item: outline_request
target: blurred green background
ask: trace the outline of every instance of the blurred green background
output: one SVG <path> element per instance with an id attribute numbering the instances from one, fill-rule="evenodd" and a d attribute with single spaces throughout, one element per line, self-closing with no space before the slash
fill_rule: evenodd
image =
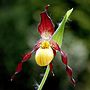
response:
<path id="1" fill-rule="evenodd" d="M 68 55 L 69 60 L 69 64 L 73 69 L 74 74 L 73 75 L 77 82 L 76 87 L 73 87 L 69 80 L 65 71 L 65 67 L 62 63 L 60 59 L 60 55 L 59 52 L 53 61 L 54 68 L 53 69 L 55 75 L 53 78 L 52 74 L 49 74 L 49 76 L 43 88 L 43 90 L 90 90 L 90 0 L 39 0 L 0 0 L 0 90 L 37 90 L 37 87 L 41 80 L 45 71 L 46 67 L 39 67 L 36 63 L 34 57 L 35 54 L 33 54 L 32 58 L 27 62 L 23 64 L 23 71 L 17 75 L 16 76 L 15 80 L 12 82 L 10 82 L 10 79 L 15 70 L 16 67 L 19 61 L 21 61 L 21 56 L 25 53 L 31 50 L 36 42 L 36 41 L 40 39 L 40 36 L 37 30 L 38 23 L 40 22 L 40 13 L 44 10 L 44 6 L 48 4 L 52 5 L 49 9 L 49 14 L 55 24 L 56 29 L 58 25 L 62 19 L 65 14 L 67 10 L 71 9 L 73 6 L 74 10 L 69 19 L 65 27 L 65 30 L 63 43 L 62 48 Z"/>

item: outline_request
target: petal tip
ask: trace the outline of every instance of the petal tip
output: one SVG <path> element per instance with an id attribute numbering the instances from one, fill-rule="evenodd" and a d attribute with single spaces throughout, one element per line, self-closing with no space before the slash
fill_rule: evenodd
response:
<path id="1" fill-rule="evenodd" d="M 51 6 L 49 4 L 45 6 L 45 10 L 47 11 L 49 6 Z"/>

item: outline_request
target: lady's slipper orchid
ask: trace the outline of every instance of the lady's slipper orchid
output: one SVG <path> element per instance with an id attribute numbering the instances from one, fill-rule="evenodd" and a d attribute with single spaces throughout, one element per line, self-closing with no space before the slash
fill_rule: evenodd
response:
<path id="1" fill-rule="evenodd" d="M 36 63 L 40 66 L 45 66 L 50 65 L 50 70 L 52 71 L 53 66 L 52 65 L 52 61 L 55 55 L 56 55 L 56 51 L 59 51 L 60 52 L 63 64 L 66 66 L 66 71 L 68 75 L 70 78 L 71 82 L 75 85 L 75 81 L 72 76 L 73 72 L 72 74 L 72 70 L 68 65 L 68 61 L 66 53 L 63 51 L 61 49 L 57 43 L 53 40 L 52 41 L 52 36 L 54 33 L 54 25 L 51 19 L 48 15 L 47 13 L 48 7 L 49 6 L 46 6 L 45 11 L 44 11 L 40 14 L 41 18 L 41 21 L 38 26 L 38 32 L 40 33 L 41 37 L 42 38 L 38 41 L 37 42 L 34 47 L 32 51 L 27 53 L 23 56 L 22 61 L 18 63 L 15 74 L 12 76 L 11 80 L 13 80 L 14 76 L 22 70 L 22 64 L 28 60 L 31 56 L 33 52 L 36 52 L 35 57 Z"/>

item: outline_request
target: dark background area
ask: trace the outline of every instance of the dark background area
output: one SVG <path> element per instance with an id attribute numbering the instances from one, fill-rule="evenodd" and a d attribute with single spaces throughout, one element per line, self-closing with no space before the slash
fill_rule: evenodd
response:
<path id="1" fill-rule="evenodd" d="M 36 63 L 34 58 L 35 52 L 33 55 L 31 59 L 23 64 L 23 71 L 17 75 L 15 79 L 12 83 L 10 80 L 11 77 L 15 71 L 15 69 L 19 61 L 21 61 L 21 56 L 32 49 L 37 40 L 39 40 L 40 36 L 37 30 L 38 23 L 40 22 L 40 14 L 44 9 L 45 5 L 49 4 L 51 5 L 49 9 L 49 14 L 55 24 L 56 29 L 58 25 L 59 24 L 68 9 L 74 8 L 74 10 L 69 19 L 65 27 L 64 39 L 63 41 L 62 48 L 68 55 L 69 60 L 69 64 L 73 69 L 74 74 L 73 75 L 77 82 L 76 87 L 73 87 L 71 83 L 70 83 L 65 71 L 65 67 L 62 63 L 60 59 L 60 55 L 59 52 L 55 58 L 54 58 L 53 62 L 54 68 L 54 72 L 55 76 L 53 78 L 52 74 L 49 74 L 48 78 L 43 88 L 43 90 L 90 90 L 90 0 L 40 0 L 0 0 L 0 90 L 35 90 L 35 89 L 40 82 L 44 73 L 46 68 L 44 67 L 39 67 Z"/>

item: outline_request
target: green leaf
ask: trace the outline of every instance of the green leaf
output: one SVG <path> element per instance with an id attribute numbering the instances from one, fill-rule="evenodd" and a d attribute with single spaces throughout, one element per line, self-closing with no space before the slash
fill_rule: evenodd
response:
<path id="1" fill-rule="evenodd" d="M 59 25 L 57 29 L 52 37 L 53 40 L 57 42 L 57 43 L 61 48 L 62 43 L 64 30 L 65 24 L 67 22 L 68 18 L 72 12 L 73 11 L 73 7 L 72 9 L 68 10 L 65 15 L 62 21 Z"/>

